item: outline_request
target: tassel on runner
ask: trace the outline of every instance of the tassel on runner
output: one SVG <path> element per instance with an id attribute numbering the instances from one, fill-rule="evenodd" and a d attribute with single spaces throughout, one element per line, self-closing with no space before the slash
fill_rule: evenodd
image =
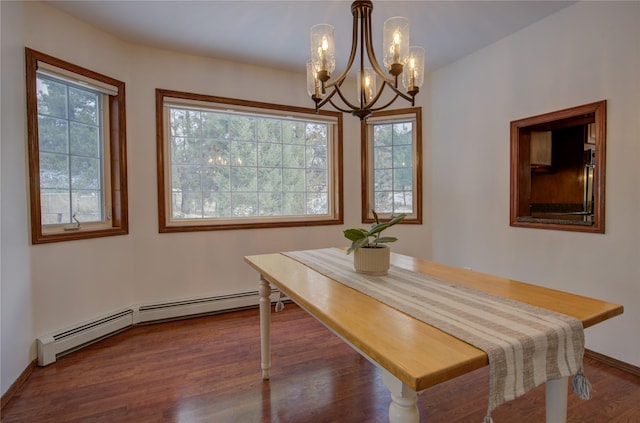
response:
<path id="1" fill-rule="evenodd" d="M 580 399 L 587 400 L 590 398 L 590 394 L 592 389 L 592 386 L 584 374 L 582 370 L 579 370 L 573 379 L 572 383 L 573 389 Z"/>

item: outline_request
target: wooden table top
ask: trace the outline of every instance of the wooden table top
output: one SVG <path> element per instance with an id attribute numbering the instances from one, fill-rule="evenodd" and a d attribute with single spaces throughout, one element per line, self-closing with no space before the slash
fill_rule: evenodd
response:
<path id="1" fill-rule="evenodd" d="M 246 262 L 290 298 L 416 392 L 488 365 L 488 358 L 484 352 L 433 327 L 327 277 L 290 258 L 278 253 L 244 257 Z M 582 321 L 585 328 L 623 313 L 623 306 L 595 299 L 445 265 L 393 253 L 391 261 L 393 265 L 487 292 L 572 316 Z"/>

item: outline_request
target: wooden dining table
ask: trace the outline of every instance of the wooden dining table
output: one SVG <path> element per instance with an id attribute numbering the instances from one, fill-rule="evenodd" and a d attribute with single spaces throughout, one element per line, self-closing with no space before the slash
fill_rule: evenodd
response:
<path id="1" fill-rule="evenodd" d="M 390 392 L 389 421 L 393 423 L 418 423 L 417 395 L 423 390 L 488 365 L 488 358 L 485 352 L 442 331 L 330 278 L 283 254 L 273 253 L 247 256 L 244 260 L 259 273 L 262 379 L 269 379 L 271 366 L 270 351 L 270 322 L 272 285 L 318 320 L 371 362 L 382 369 L 383 381 Z M 571 316 L 581 321 L 584 329 L 623 313 L 621 305 L 469 270 L 393 253 L 391 260 L 392 265 L 486 292 Z M 565 423 L 567 411 L 567 377 L 546 382 L 546 423 Z"/>

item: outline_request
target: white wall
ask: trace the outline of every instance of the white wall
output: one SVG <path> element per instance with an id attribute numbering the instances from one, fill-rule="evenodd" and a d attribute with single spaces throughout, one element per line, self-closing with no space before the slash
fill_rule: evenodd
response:
<path id="1" fill-rule="evenodd" d="M 33 341 L 30 274 L 28 247 L 26 192 L 24 126 L 24 84 L 20 84 L 24 70 L 24 55 L 22 43 L 22 11 L 19 3 L 0 2 L 1 34 L 1 78 L 0 159 L 1 181 L 0 214 L 1 222 L 0 243 L 0 368 L 2 395 L 26 367 L 33 353 L 32 348 Z"/>
<path id="2" fill-rule="evenodd" d="M 586 330 L 588 348 L 640 367 L 640 339 L 637 328 L 640 315 L 640 70 L 640 2 L 579 2 L 449 66 L 432 74 L 432 154 L 434 158 L 432 172 L 433 256 L 434 260 L 611 301 L 625 305 L 625 314 Z M 608 100 L 606 184 L 606 234 L 593 234 L 509 227 L 509 121 L 597 101 Z"/>
<path id="3" fill-rule="evenodd" d="M 1 393 L 5 392 L 35 356 L 35 337 L 133 305 L 257 290 L 258 276 L 242 261 L 245 255 L 267 252 L 346 245 L 341 226 L 220 231 L 195 233 L 159 234 L 157 218 L 155 111 L 155 89 L 160 88 L 308 107 L 313 106 L 306 94 L 305 65 L 295 74 L 260 68 L 128 44 L 39 2 L 2 2 L 2 248 L 2 362 Z M 30 246 L 28 224 L 25 113 L 24 46 L 43 52 L 124 81 L 127 95 L 127 143 L 130 234 L 123 236 Z M 344 142 L 344 178 L 345 226 L 360 225 L 359 120 L 345 115 Z M 429 258 L 431 252 L 429 225 L 398 227 L 393 233 L 402 239 L 396 245 L 396 251 Z M 428 193 L 428 174 L 424 174 L 425 197 Z"/>

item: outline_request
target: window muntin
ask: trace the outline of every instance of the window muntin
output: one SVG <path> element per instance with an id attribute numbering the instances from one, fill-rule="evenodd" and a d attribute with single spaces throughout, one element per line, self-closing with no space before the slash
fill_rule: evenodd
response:
<path id="1" fill-rule="evenodd" d="M 408 214 L 403 223 L 421 223 L 421 108 L 413 108 L 374 113 L 362 123 L 363 144 L 363 203 L 362 218 L 365 223 L 373 221 L 371 210 L 376 210 L 380 217 L 389 219 L 393 215 Z"/>
<path id="2" fill-rule="evenodd" d="M 31 219 L 31 237 L 34 244 L 116 235 L 128 234 L 126 164 L 125 83 L 28 48 L 26 52 L 27 72 L 27 106 Z"/>
<path id="3" fill-rule="evenodd" d="M 332 112 L 319 116 L 304 109 L 198 95 L 157 90 L 158 115 L 163 120 L 157 125 L 164 130 L 159 136 L 159 174 L 163 175 L 159 188 L 160 232 L 221 229 L 280 225 L 335 224 L 341 223 L 340 188 L 341 184 L 339 135 L 341 118 Z"/>

